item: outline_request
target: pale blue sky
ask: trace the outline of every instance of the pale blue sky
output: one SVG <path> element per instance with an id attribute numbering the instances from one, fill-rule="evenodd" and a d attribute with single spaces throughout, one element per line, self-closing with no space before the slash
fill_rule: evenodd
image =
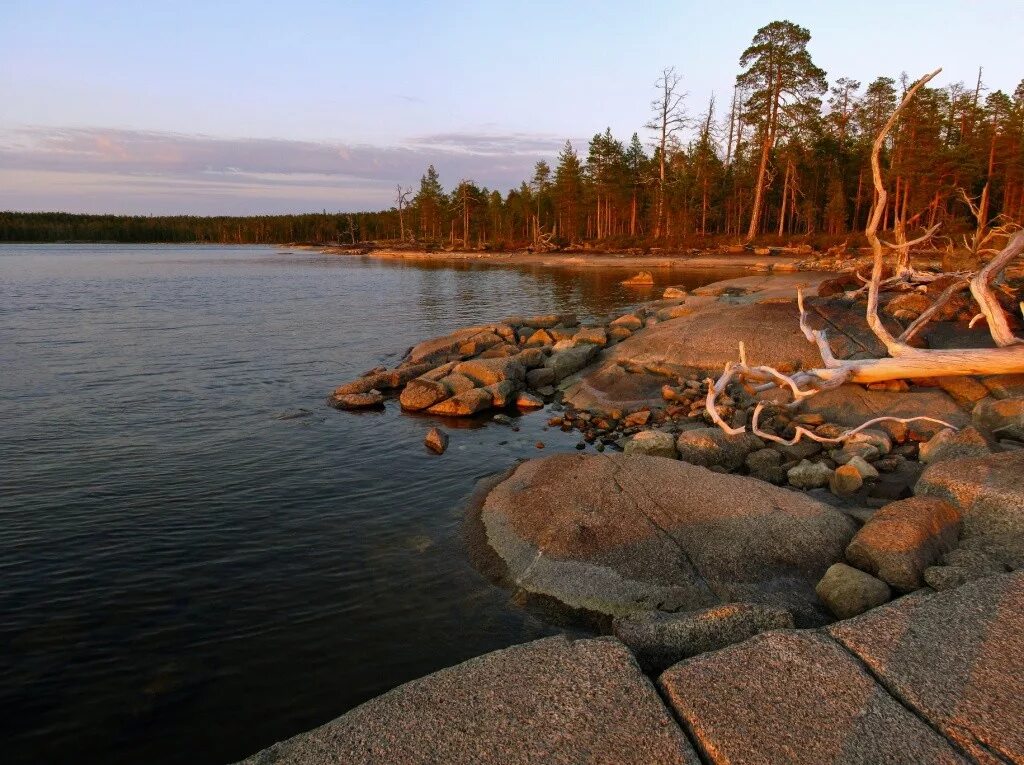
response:
<path id="1" fill-rule="evenodd" d="M 1024 27 L 1024 2 L 980 2 L 786 2 L 657 0 L 649 2 L 417 2 L 390 0 L 371 2 L 62 2 L 3 0 L 0 4 L 0 208 L 149 213 L 239 213 L 376 208 L 389 204 L 395 183 L 414 184 L 429 162 L 435 162 L 447 186 L 464 176 L 503 190 L 525 175 L 537 158 L 551 158 L 565 138 L 581 141 L 607 126 L 626 139 L 647 119 L 652 83 L 666 64 L 683 73 L 690 112 L 702 112 L 713 90 L 724 109 L 742 52 L 759 26 L 783 17 L 811 29 L 811 54 L 832 80 L 844 74 L 866 82 L 881 74 L 914 76 L 943 65 L 938 85 L 961 80 L 972 83 L 981 64 L 987 86 L 1011 91 L 1023 76 L 1018 31 Z"/>

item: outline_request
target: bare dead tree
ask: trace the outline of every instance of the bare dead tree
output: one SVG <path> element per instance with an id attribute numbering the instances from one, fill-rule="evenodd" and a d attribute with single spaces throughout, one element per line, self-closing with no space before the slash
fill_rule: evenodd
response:
<path id="1" fill-rule="evenodd" d="M 740 346 L 740 362 L 729 362 L 717 381 L 707 380 L 706 408 L 715 423 L 729 434 L 745 433 L 746 427 L 732 427 L 722 419 L 715 402 L 734 378 L 757 384 L 756 391 L 777 387 L 788 388 L 792 395 L 791 408 L 819 392 L 847 383 L 869 383 L 940 376 L 991 375 L 1024 372 L 1024 340 L 1013 335 L 1005 312 L 992 290 L 993 282 L 1001 277 L 1012 260 L 1024 252 L 1024 231 L 1013 232 L 1004 246 L 988 264 L 968 280 L 953 283 L 922 316 L 896 339 L 878 317 L 879 296 L 887 249 L 902 257 L 909 247 L 925 239 L 930 233 L 913 242 L 888 246 L 879 239 L 877 231 L 886 203 L 886 191 L 882 183 L 879 161 L 881 146 L 901 111 L 919 89 L 942 70 L 937 70 L 915 82 L 875 139 L 871 159 L 876 195 L 865 233 L 872 247 L 873 265 L 868 291 L 866 318 L 868 326 L 885 347 L 890 357 L 873 359 L 839 360 L 833 355 L 825 331 L 812 329 L 808 322 L 802 291 L 797 290 L 801 329 L 808 341 L 816 344 L 825 366 L 786 375 L 769 366 L 752 366 L 747 363 L 742 342 Z M 907 342 L 964 286 L 968 286 L 986 321 L 996 348 L 924 349 L 911 347 Z M 763 438 L 782 443 L 795 443 L 804 437 L 824 443 L 841 443 L 872 424 L 887 420 L 906 422 L 924 420 L 950 426 L 945 422 L 928 417 L 902 418 L 885 416 L 871 420 L 834 438 L 825 438 L 799 426 L 790 441 L 764 431 L 757 425 L 764 403 L 755 406 L 750 431 Z"/>
<path id="2" fill-rule="evenodd" d="M 400 229 L 400 238 L 403 243 L 406 239 L 404 219 L 404 211 L 409 199 L 413 192 L 412 188 L 403 188 L 400 184 L 396 184 L 396 196 L 395 200 L 399 215 Z"/>
<path id="3" fill-rule="evenodd" d="M 686 95 L 680 88 L 681 78 L 673 67 L 666 67 L 662 72 L 655 85 L 660 95 L 650 103 L 654 114 L 651 120 L 645 124 L 645 128 L 655 131 L 658 137 L 659 163 L 659 174 L 654 239 L 660 239 L 664 233 L 665 211 L 665 196 L 667 159 L 666 152 L 671 138 L 687 124 L 683 106 Z"/>

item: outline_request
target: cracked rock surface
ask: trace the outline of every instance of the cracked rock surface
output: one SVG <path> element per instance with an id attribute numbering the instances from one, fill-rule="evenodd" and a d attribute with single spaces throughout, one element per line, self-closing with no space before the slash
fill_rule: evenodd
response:
<path id="1" fill-rule="evenodd" d="M 683 611 L 730 602 L 743 601 L 781 607 L 793 612 L 798 624 L 820 624 L 828 619 L 813 589 L 827 568 L 840 557 L 856 529 L 855 523 L 839 511 L 812 498 L 747 477 L 719 474 L 691 464 L 665 458 L 621 455 L 558 455 L 524 463 L 489 493 L 480 512 L 489 544 L 506 564 L 510 578 L 521 590 L 552 597 L 570 607 L 615 616 L 648 610 Z"/>

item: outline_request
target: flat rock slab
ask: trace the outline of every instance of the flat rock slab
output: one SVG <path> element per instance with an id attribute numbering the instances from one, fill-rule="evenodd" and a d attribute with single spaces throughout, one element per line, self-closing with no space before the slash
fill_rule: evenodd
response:
<path id="1" fill-rule="evenodd" d="M 858 385 L 847 384 L 832 390 L 827 390 L 806 399 L 801 411 L 820 414 L 829 422 L 847 426 L 856 426 L 876 417 L 887 415 L 904 418 L 924 416 L 940 419 L 958 428 L 970 424 L 970 415 L 959 407 L 953 399 L 941 389 L 916 390 L 905 392 L 871 390 Z M 926 432 L 937 432 L 944 427 L 923 422 L 915 426 Z"/>
<path id="2" fill-rule="evenodd" d="M 965 535 L 1008 534 L 1024 535 L 1024 450 L 990 455 L 986 457 L 945 460 L 929 466 L 917 482 L 914 493 L 943 499 L 962 510 Z"/>
<path id="3" fill-rule="evenodd" d="M 863 661 L 891 693 L 979 762 L 1024 762 L 1024 572 L 987 577 L 929 597 L 911 596 L 829 628 L 830 633 Z"/>
<path id="4" fill-rule="evenodd" d="M 565 454 L 526 462 L 492 489 L 482 503 L 481 517 L 489 544 L 506 564 L 510 578 L 521 590 L 554 598 L 573 608 L 615 616 L 649 610 L 686 611 L 727 602 L 747 601 L 792 610 L 798 624 L 820 624 L 828 619 L 813 589 L 831 563 L 840 559 L 857 526 L 842 513 L 801 493 L 782 489 L 752 478 L 720 474 L 676 460 L 650 456 Z"/>
<path id="5" fill-rule="evenodd" d="M 603 765 L 698 764 L 694 751 L 625 646 L 611 638 L 572 641 L 559 636 L 493 652 L 404 685 L 370 701 L 319 728 L 274 745 L 245 760 L 246 765 L 348 765 L 398 763 L 403 765 L 548 763 L 554 765 Z"/>
<path id="6" fill-rule="evenodd" d="M 823 763 L 967 763 L 947 742 L 879 686 L 856 659 L 831 638 L 818 632 L 784 632 L 763 633 L 741 644 L 679 663 L 661 675 L 658 683 L 709 763 L 784 763 L 816 765 Z"/>

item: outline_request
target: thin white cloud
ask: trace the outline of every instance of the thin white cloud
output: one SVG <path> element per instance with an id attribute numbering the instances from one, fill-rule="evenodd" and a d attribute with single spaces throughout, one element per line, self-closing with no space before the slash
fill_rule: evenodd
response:
<path id="1" fill-rule="evenodd" d="M 261 194 L 279 210 L 282 197 L 317 208 L 337 208 L 340 190 L 344 188 L 344 209 L 375 209 L 387 204 L 387 193 L 397 183 L 413 186 L 429 164 L 434 164 L 450 186 L 462 178 L 472 178 L 480 184 L 505 191 L 530 176 L 536 159 L 551 157 L 564 142 L 554 137 L 522 134 L 450 133 L 418 137 L 394 147 L 275 139 L 230 138 L 108 128 L 33 128 L 0 130 L 0 169 L 15 174 L 34 189 L 32 209 L 81 209 L 81 200 L 68 197 L 66 179 L 76 177 L 92 188 L 105 183 L 102 196 L 113 212 L 132 211 L 147 201 L 136 196 L 159 197 L 163 208 L 169 195 L 179 194 L 183 211 L 217 213 L 222 209 L 195 210 L 197 203 L 215 192 L 222 207 L 221 194 L 234 193 L 247 199 L 252 212 L 261 212 L 257 203 Z M 0 204 L 7 208 L 28 209 L 12 194 L 0 189 Z M 53 185 L 53 201 L 40 208 L 48 183 Z"/>

